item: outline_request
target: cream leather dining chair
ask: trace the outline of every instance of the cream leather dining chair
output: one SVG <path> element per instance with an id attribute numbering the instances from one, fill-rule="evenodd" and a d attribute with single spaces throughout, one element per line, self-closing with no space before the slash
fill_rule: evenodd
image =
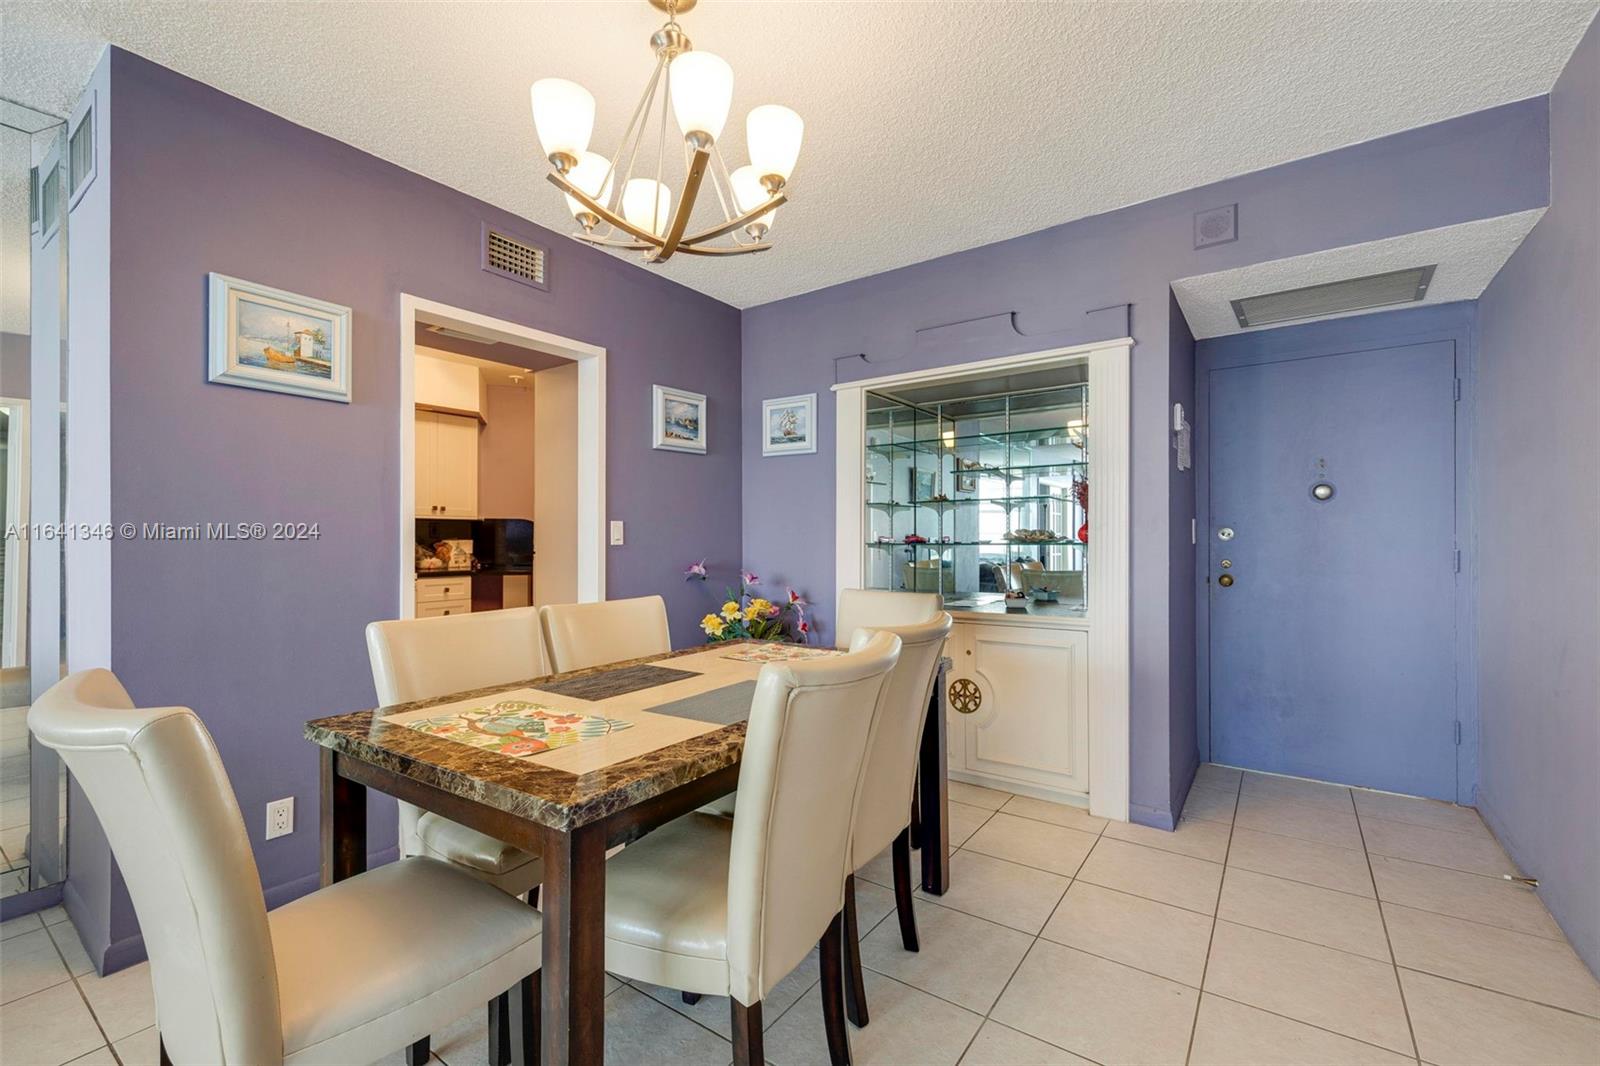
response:
<path id="1" fill-rule="evenodd" d="M 531 908 L 446 864 L 421 857 L 401 860 L 312 893 L 268 913 L 240 809 L 212 739 L 193 711 L 183 707 L 136 708 L 115 676 L 104 669 L 72 674 L 41 696 L 29 710 L 28 726 L 40 743 L 57 751 L 84 791 L 101 823 L 131 895 L 150 961 L 163 1057 L 181 1066 L 365 1063 L 408 1046 L 519 981 L 525 1008 L 533 1004 L 541 944 L 539 916 Z"/>
<path id="2" fill-rule="evenodd" d="M 869 750 L 901 644 L 897 636 L 875 633 L 850 655 L 763 666 L 753 695 L 742 757 L 736 816 L 731 819 L 695 812 L 670 823 L 625 848 L 607 863 L 605 961 L 610 972 L 693 993 L 730 996 L 735 1064 L 763 1063 L 761 1003 L 765 997 L 820 941 L 823 1009 L 832 1063 L 849 1063 L 849 1045 L 842 998 L 842 914 L 845 877 L 852 872 L 850 834 L 860 798 Z"/>
<path id="3" fill-rule="evenodd" d="M 541 610 L 541 624 L 552 669 L 558 673 L 671 652 L 671 646 L 665 602 L 660 595 L 628 599 L 544 606 Z"/>
<path id="4" fill-rule="evenodd" d="M 911 952 L 920 950 L 912 901 L 911 843 L 910 818 L 922 735 L 940 659 L 954 622 L 950 614 L 940 611 L 933 619 L 908 625 L 857 628 L 851 647 L 864 647 L 876 634 L 891 633 L 901 640 L 901 654 L 890 677 L 880 719 L 868 757 L 862 796 L 854 822 L 852 871 L 859 870 L 889 846 L 892 850 L 894 894 L 903 947 Z M 854 1025 L 866 1026 L 868 1018 L 857 927 L 853 875 L 846 882 L 844 938 L 847 965 L 845 990 L 847 1012 Z"/>
<path id="5" fill-rule="evenodd" d="M 536 606 L 429 618 L 372 622 L 365 629 L 370 664 L 379 703 L 385 706 L 538 677 L 549 673 Z M 399 843 L 401 856 L 423 856 L 449 863 L 507 893 L 537 902 L 537 887 L 543 879 L 542 857 L 400 800 L 399 808 Z M 492 1066 L 502 1066 L 511 1059 L 509 999 L 503 992 L 487 1004 L 486 1015 Z"/>
<path id="6" fill-rule="evenodd" d="M 545 657 L 537 607 L 528 607 L 430 618 L 371 622 L 365 630 L 370 664 L 379 704 L 386 706 L 539 677 L 551 672 Z M 401 801 L 399 809 L 401 855 L 423 855 L 459 865 L 481 879 L 517 896 L 527 893 L 542 881 L 542 859 L 459 824 Z"/>
<path id="7" fill-rule="evenodd" d="M 888 627 L 913 624 L 934 619 L 942 609 L 943 599 L 937 592 L 909 592 L 868 589 L 844 589 L 840 591 L 836 613 L 835 647 L 849 648 L 856 630 L 865 627 Z"/>

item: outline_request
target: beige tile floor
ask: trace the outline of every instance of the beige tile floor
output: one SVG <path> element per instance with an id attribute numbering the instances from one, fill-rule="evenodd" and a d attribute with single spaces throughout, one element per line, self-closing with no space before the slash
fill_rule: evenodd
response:
<path id="1" fill-rule="evenodd" d="M 1534 893 L 1498 877 L 1510 864 L 1475 812 L 1447 805 L 1206 766 L 1175 834 L 1104 822 L 1075 809 L 960 784 L 952 784 L 952 890 L 916 903 L 924 950 L 907 954 L 898 941 L 886 855 L 861 871 L 859 897 L 871 1025 L 851 1035 L 856 1062 L 910 1064 L 1190 1063 L 1195 1064 L 1543 1064 L 1600 1062 L 1600 991 Z M 5 923 L 0 952 L 0 1057 L 6 1064 L 151 1063 L 156 1047 L 148 971 L 143 965 L 105 979 L 94 977 L 71 926 L 57 910 Z M 606 985 L 608 1063 L 728 1063 L 726 1001 L 711 996 L 688 1008 L 673 991 L 612 980 Z M 814 952 L 766 1001 L 767 1056 L 775 1065 L 826 1061 Z M 485 1062 L 482 1017 L 475 1011 L 434 1038 L 435 1058 L 451 1066 Z"/>

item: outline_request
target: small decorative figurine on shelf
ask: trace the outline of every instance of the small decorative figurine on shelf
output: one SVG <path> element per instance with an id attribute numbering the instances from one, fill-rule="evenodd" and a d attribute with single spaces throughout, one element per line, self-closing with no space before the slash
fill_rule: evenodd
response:
<path id="1" fill-rule="evenodd" d="M 1084 514 L 1084 520 L 1077 532 L 1077 541 L 1086 544 L 1088 539 L 1088 527 L 1087 516 L 1089 496 L 1089 483 L 1086 475 L 1080 474 L 1074 481 L 1072 488 L 1073 494 L 1080 508 Z"/>

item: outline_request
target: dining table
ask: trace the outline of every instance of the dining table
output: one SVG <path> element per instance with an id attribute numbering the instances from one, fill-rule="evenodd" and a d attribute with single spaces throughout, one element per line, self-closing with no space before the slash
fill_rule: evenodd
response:
<path id="1" fill-rule="evenodd" d="M 606 856 L 609 852 L 736 789 L 751 698 L 762 667 L 844 653 L 832 649 L 757 641 L 726 642 L 308 721 L 303 735 L 321 748 L 321 878 L 324 886 L 365 871 L 368 858 L 367 792 L 374 789 L 542 857 L 542 962 L 538 1005 L 510 999 L 512 1033 L 538 1029 L 544 1066 L 603 1061 L 604 1036 Z M 922 891 L 941 896 L 949 887 L 945 692 L 949 659 L 941 658 L 920 743 L 917 796 L 908 814 L 920 850 Z M 513 1055 L 521 1059 L 522 1040 L 512 1039 Z"/>

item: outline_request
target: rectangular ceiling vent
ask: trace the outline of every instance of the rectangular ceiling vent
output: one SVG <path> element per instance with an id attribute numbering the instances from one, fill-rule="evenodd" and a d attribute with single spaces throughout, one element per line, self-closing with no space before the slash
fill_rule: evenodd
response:
<path id="1" fill-rule="evenodd" d="M 1435 264 L 1254 296 L 1230 301 L 1239 326 L 1243 328 L 1309 319 L 1418 301 L 1423 300 L 1435 270 Z"/>
<path id="2" fill-rule="evenodd" d="M 546 250 L 523 242 L 492 229 L 485 225 L 483 229 L 483 269 L 542 290 L 547 290 L 546 273 Z"/>

